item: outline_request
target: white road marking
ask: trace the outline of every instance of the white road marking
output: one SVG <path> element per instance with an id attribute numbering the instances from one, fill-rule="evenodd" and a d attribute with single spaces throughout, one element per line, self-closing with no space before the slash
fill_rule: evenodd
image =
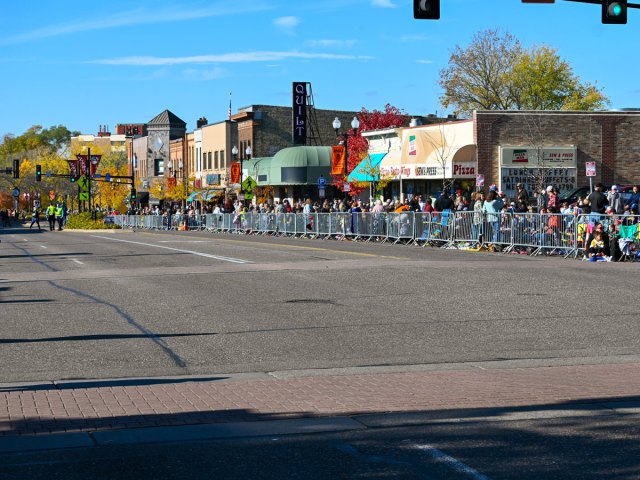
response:
<path id="1" fill-rule="evenodd" d="M 28 239 L 23 239 L 24 242 L 28 242 Z"/>
<path id="2" fill-rule="evenodd" d="M 72 259 L 72 261 L 78 264 L 83 265 L 84 265 L 84 263 L 79 261 L 80 260 L 74 259 Z"/>
<path id="3" fill-rule="evenodd" d="M 158 243 L 209 243 L 209 241 L 205 240 L 168 240 L 164 241 L 158 241 Z"/>
<path id="4" fill-rule="evenodd" d="M 108 240 L 134 244 L 146 246 L 151 247 L 160 248 L 204 257 L 228 262 L 233 263 L 237 263 L 241 264 L 250 263 L 249 261 L 230 257 L 219 256 L 188 250 L 159 245 L 120 239 L 100 236 L 96 235 L 92 235 L 92 237 L 97 238 Z"/>
<path id="5" fill-rule="evenodd" d="M 454 472 L 468 476 L 471 480 L 490 480 L 490 478 L 482 474 L 460 461 L 429 445 L 414 445 L 414 447 L 422 451 L 437 463 L 441 463 Z"/>
<path id="6" fill-rule="evenodd" d="M 42 248 L 46 249 L 49 247 L 42 245 L 39 246 Z"/>

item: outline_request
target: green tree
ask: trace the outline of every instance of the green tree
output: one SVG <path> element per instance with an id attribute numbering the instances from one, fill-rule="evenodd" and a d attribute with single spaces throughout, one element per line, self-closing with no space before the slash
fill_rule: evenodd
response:
<path id="1" fill-rule="evenodd" d="M 571 109 L 590 110 L 600 109 L 609 104 L 608 98 L 592 84 L 582 82 L 574 73 L 569 63 L 560 58 L 555 49 L 545 46 L 535 46 L 528 50 L 524 49 L 517 38 L 507 32 L 503 34 L 497 30 L 486 30 L 476 34 L 467 48 L 456 47 L 450 58 L 448 67 L 441 70 L 439 83 L 444 92 L 440 99 L 444 108 L 452 108 L 457 114 L 468 115 L 474 110 L 567 110 Z"/>

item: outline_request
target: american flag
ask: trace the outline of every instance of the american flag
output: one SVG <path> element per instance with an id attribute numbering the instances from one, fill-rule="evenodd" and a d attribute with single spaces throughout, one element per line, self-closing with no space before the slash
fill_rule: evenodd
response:
<path id="1" fill-rule="evenodd" d="M 231 98 L 231 94 L 230 92 L 230 97 L 228 113 L 228 119 L 231 120 L 232 114 L 232 107 Z"/>

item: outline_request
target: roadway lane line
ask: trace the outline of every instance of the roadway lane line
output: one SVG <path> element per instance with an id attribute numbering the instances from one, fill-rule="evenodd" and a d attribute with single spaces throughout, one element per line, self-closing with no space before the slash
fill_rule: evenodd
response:
<path id="1" fill-rule="evenodd" d="M 84 263 L 79 261 L 80 260 L 74 259 L 72 259 L 72 261 L 80 265 L 84 265 Z"/>
<path id="2" fill-rule="evenodd" d="M 42 245 L 39 246 L 42 248 L 46 249 L 49 247 Z"/>
<path id="3" fill-rule="evenodd" d="M 230 257 L 218 256 L 189 250 L 181 249 L 160 245 L 147 243 L 128 240 L 106 237 L 95 235 L 91 235 L 92 237 L 97 238 L 113 241 L 117 241 L 127 243 L 135 244 L 144 246 L 165 249 L 182 253 L 185 253 L 228 262 L 233 263 L 244 264 L 251 263 L 249 261 Z"/>
<path id="4" fill-rule="evenodd" d="M 443 464 L 448 468 L 456 473 L 464 475 L 473 480 L 490 480 L 490 478 L 482 474 L 460 461 L 429 445 L 415 445 L 416 448 L 422 451 L 433 460 L 437 463 Z"/>

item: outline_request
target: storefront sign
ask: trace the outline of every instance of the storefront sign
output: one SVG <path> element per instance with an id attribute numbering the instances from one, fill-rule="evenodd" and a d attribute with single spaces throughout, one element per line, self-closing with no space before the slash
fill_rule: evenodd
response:
<path id="1" fill-rule="evenodd" d="M 416 136 L 412 135 L 413 136 L 409 136 L 409 151 L 408 155 L 412 156 L 416 156 L 417 154 L 416 141 Z"/>
<path id="2" fill-rule="evenodd" d="M 293 145 L 306 145 L 307 125 L 306 111 L 307 99 L 306 82 L 293 82 L 293 98 L 292 119 L 293 123 L 292 128 Z"/>
<path id="3" fill-rule="evenodd" d="M 537 147 L 501 147 L 500 150 L 501 157 L 500 162 L 503 167 L 511 166 L 529 168 L 553 168 L 564 167 L 569 168 L 577 166 L 577 148 L 573 146 L 565 147 L 542 147 L 538 148 Z"/>
<path id="4" fill-rule="evenodd" d="M 531 197 L 537 188 L 550 185 L 558 188 L 561 193 L 575 188 L 577 184 L 576 174 L 577 168 L 547 168 L 543 169 L 533 168 L 501 168 L 501 178 L 500 189 L 504 191 L 509 198 L 514 198 L 517 183 L 522 183 Z"/>
<path id="5" fill-rule="evenodd" d="M 474 178 L 476 175 L 476 167 L 475 163 L 470 163 L 467 162 L 463 163 L 453 163 L 453 178 Z"/>

